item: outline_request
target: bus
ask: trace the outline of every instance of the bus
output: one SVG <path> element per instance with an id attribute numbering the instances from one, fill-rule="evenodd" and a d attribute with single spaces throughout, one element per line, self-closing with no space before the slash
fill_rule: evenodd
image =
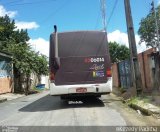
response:
<path id="1" fill-rule="evenodd" d="M 104 94 L 109 94 L 112 90 L 112 80 L 111 67 L 109 51 L 107 37 L 107 33 L 103 31 L 79 31 L 61 32 L 57 33 L 57 28 L 58 27 L 54 26 L 55 30 L 50 36 L 49 60 L 50 82 L 50 95 L 59 96 L 63 99 L 67 99 L 71 97 L 83 97 L 92 96 L 99 97 Z"/>

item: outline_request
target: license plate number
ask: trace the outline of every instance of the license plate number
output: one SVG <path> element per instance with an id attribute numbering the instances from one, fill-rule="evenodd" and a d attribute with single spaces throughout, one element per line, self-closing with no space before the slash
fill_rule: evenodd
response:
<path id="1" fill-rule="evenodd" d="M 87 92 L 87 88 L 77 88 L 76 91 L 78 93 L 86 93 Z"/>

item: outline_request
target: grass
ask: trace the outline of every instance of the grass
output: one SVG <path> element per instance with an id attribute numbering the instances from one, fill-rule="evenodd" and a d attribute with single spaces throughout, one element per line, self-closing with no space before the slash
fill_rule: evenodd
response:
<path id="1" fill-rule="evenodd" d="M 131 98 L 126 101 L 127 105 L 136 104 L 138 103 L 139 99 L 139 97 L 133 97 Z"/>
<path id="2" fill-rule="evenodd" d="M 133 97 L 126 101 L 127 105 L 137 104 L 140 100 L 141 101 L 145 104 L 150 103 L 152 102 L 151 98 L 146 96 L 140 97 L 135 97 L 137 96 Z"/>

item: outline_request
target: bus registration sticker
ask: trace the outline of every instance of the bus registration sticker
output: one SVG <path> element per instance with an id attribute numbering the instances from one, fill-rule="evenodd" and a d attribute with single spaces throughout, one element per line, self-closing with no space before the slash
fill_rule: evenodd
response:
<path id="1" fill-rule="evenodd" d="M 86 93 L 87 92 L 87 88 L 77 88 L 76 91 L 78 93 Z"/>
<path id="2" fill-rule="evenodd" d="M 104 77 L 105 75 L 104 76 L 104 71 L 93 71 L 93 77 Z"/>

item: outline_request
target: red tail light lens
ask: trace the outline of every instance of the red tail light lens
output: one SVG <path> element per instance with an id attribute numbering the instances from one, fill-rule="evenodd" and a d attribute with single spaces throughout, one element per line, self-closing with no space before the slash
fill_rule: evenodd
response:
<path id="1" fill-rule="evenodd" d="M 50 80 L 55 80 L 55 78 L 54 73 L 50 73 Z"/>
<path id="2" fill-rule="evenodd" d="M 108 68 L 106 72 L 107 77 L 112 77 L 112 73 L 111 68 Z"/>

